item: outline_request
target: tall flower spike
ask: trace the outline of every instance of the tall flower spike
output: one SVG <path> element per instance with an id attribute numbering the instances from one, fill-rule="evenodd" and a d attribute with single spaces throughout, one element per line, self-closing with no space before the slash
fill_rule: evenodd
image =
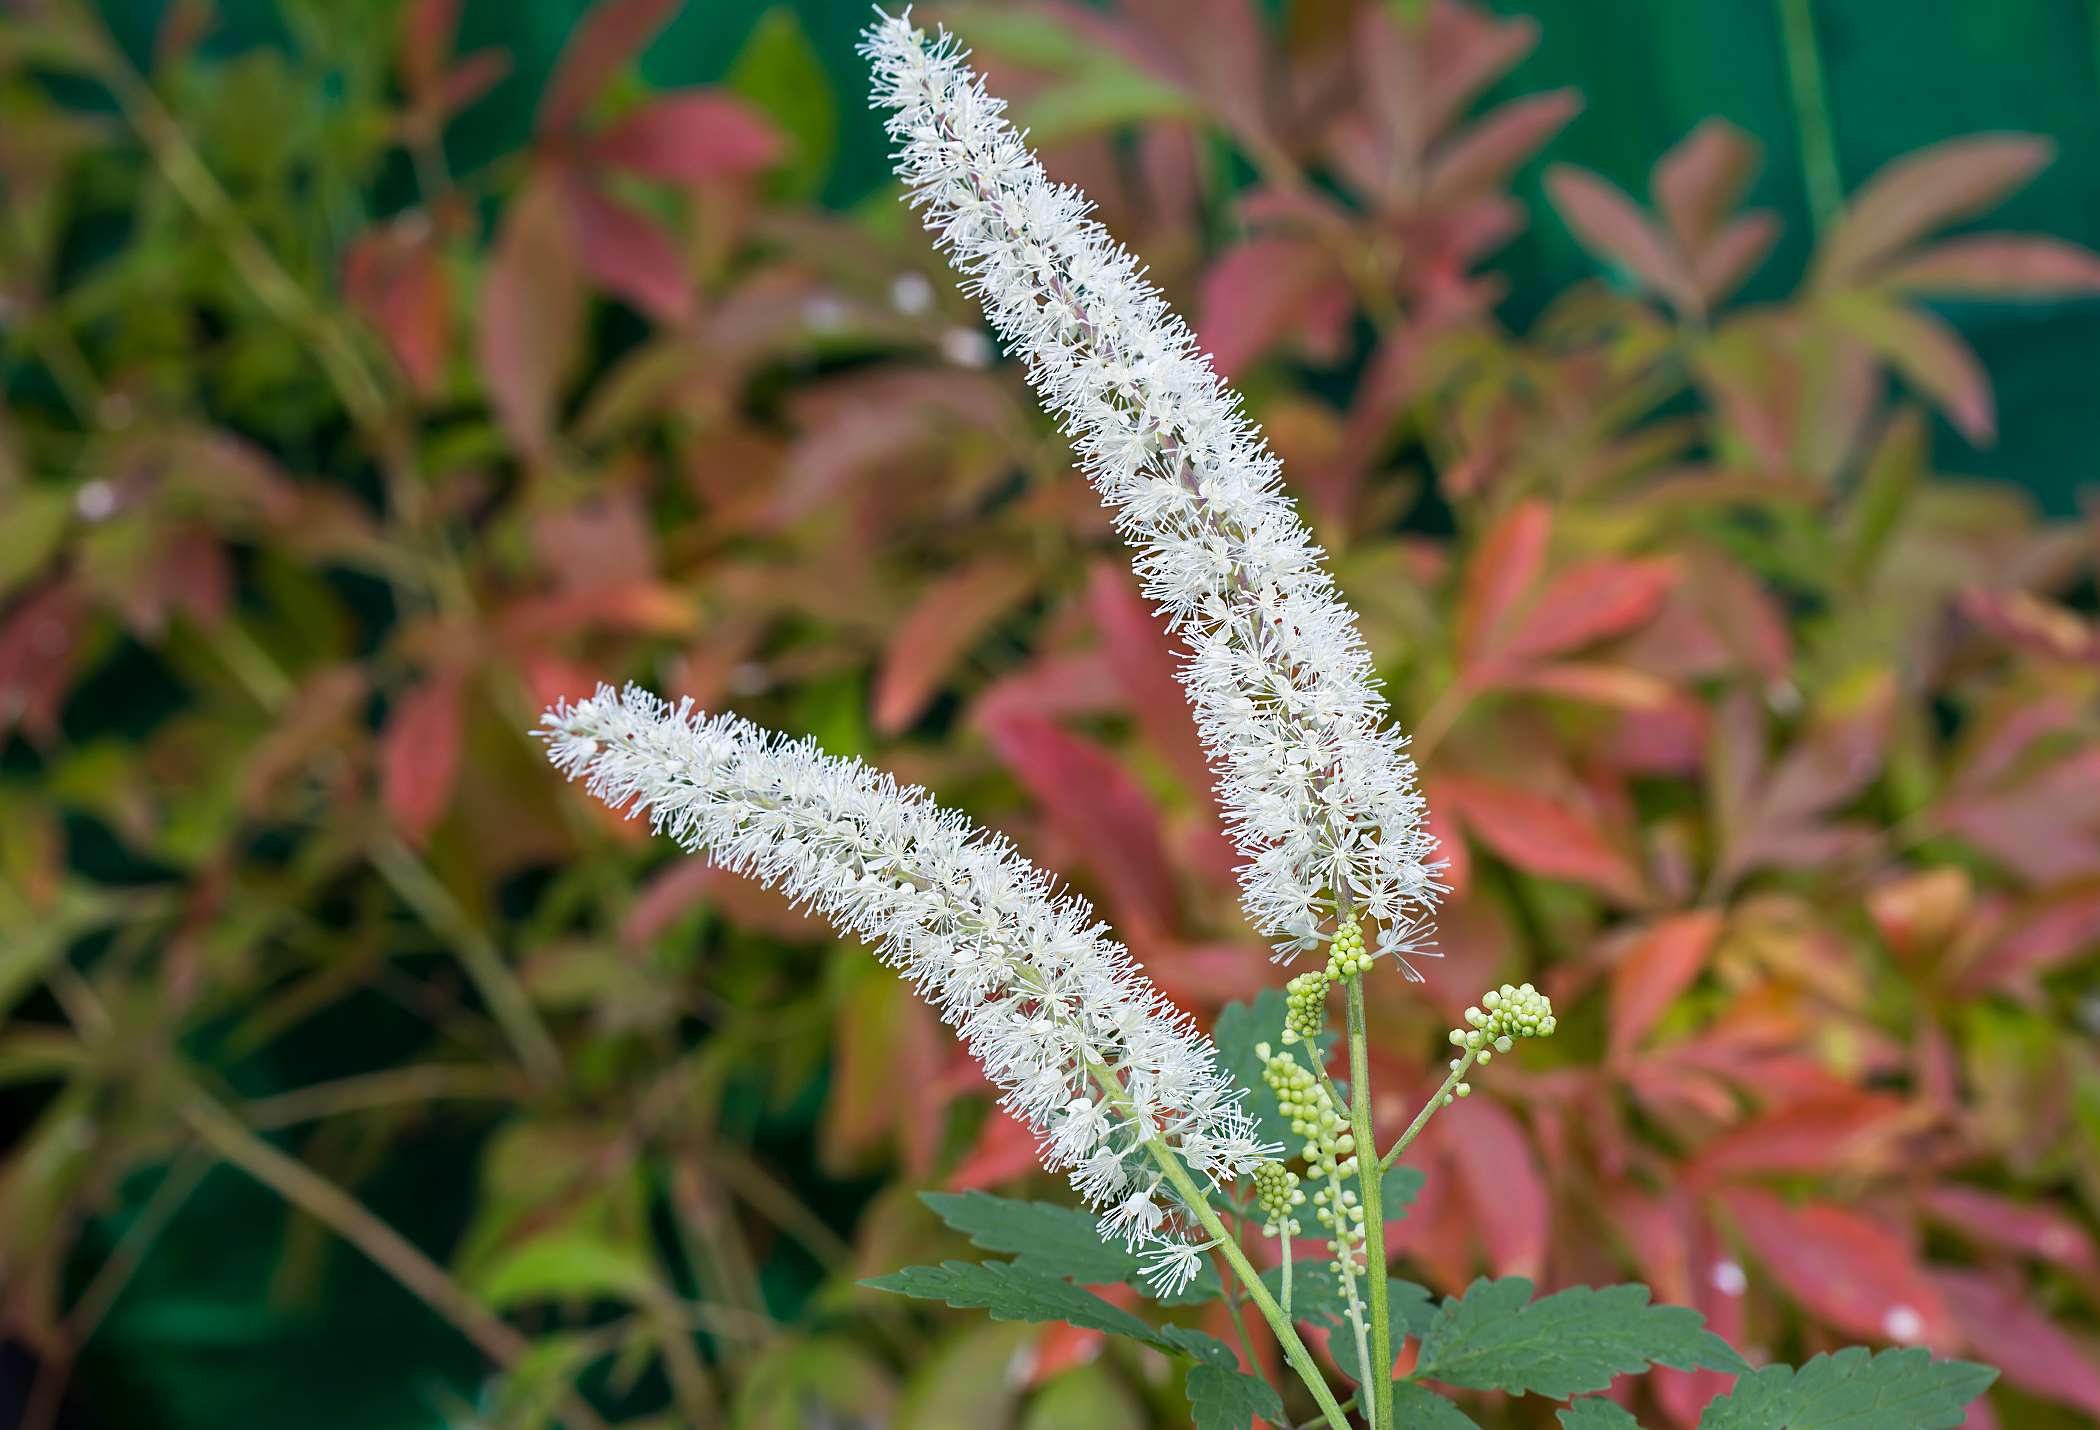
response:
<path id="1" fill-rule="evenodd" d="M 1057 896 L 1048 878 L 999 837 L 859 761 L 827 757 L 810 741 L 791 741 L 731 715 L 706 715 L 687 701 L 672 707 L 642 689 L 603 686 L 592 699 L 550 710 L 540 723 L 553 763 L 615 809 L 648 810 L 654 828 L 727 869 L 778 888 L 846 934 L 869 941 L 959 1033 L 1002 1094 L 1002 1105 L 1034 1129 L 1045 1166 L 1067 1173 L 1084 1198 L 1103 1213 L 1103 1236 L 1156 1248 L 1179 1241 L 1184 1218 L 1151 1162 L 1146 1142 L 1157 1138 L 1214 1186 L 1252 1168 L 1263 1154 L 1241 1102 L 1245 1094 L 1218 1072 L 1214 1045 L 1159 993 L 1078 896 Z M 1180 1274 L 1186 1256 L 1154 1258 L 1165 1278 Z"/>
<path id="2" fill-rule="evenodd" d="M 1436 897 L 1433 852 L 1404 739 L 1390 724 L 1354 614 L 1337 596 L 1316 546 L 1280 488 L 1278 463 L 1135 260 L 1109 237 L 1078 190 L 1052 183 L 950 38 L 914 29 L 907 14 L 873 24 L 864 42 L 909 198 L 1073 442 L 1088 476 L 1117 518 L 1141 581 L 1190 650 L 1182 675 L 1243 863 L 1240 879 L 1248 917 L 1287 954 L 1317 945 L 1320 925 L 1346 903 L 1385 926 L 1379 947 L 1417 977 L 1406 956 L 1422 948 L 1423 922 Z"/>

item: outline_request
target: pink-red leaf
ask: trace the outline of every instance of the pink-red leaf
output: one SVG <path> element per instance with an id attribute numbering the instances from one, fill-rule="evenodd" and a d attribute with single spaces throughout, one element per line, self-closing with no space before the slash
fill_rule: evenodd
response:
<path id="1" fill-rule="evenodd" d="M 1984 135 L 1949 141 L 1898 159 L 1881 169 L 1857 194 L 1829 238 L 1819 259 L 1819 273 L 1826 282 L 1850 282 L 1893 252 L 1936 229 L 1983 211 L 2023 184 L 2053 157 L 2054 146 L 2048 139 L 2026 135 Z"/>
<path id="2" fill-rule="evenodd" d="M 1003 762 L 1042 807 L 1065 844 L 1087 865 L 1108 899 L 1129 938 L 1172 928 L 1179 902 L 1171 867 L 1160 839 L 1156 812 L 1143 789 L 1107 750 L 1031 712 L 1002 707 L 988 723 L 988 736 Z"/>
<path id="3" fill-rule="evenodd" d="M 1539 1276 L 1545 1264 L 1550 1207 L 1548 1190 L 1529 1141 L 1513 1116 L 1493 1100 L 1477 1099 L 1448 1112 L 1443 1143 L 1468 1190 L 1467 1206 L 1486 1250 L 1491 1269 L 1498 1275 Z"/>
<path id="4" fill-rule="evenodd" d="M 1923 311 L 1860 295 L 1851 295 L 1831 308 L 1839 322 L 1915 388 L 1932 399 L 1973 443 L 1988 443 L 1995 437 L 1995 406 L 1988 376 L 1973 351 L 1945 321 Z"/>
<path id="5" fill-rule="evenodd" d="M 1533 874 L 1586 884 L 1623 903 L 1640 903 L 1645 896 L 1642 876 L 1627 853 L 1585 812 L 1529 789 L 1478 776 L 1447 773 L 1431 782 L 1430 804 L 1456 816 L 1480 842 L 1510 863 Z"/>
<path id="6" fill-rule="evenodd" d="M 1666 559 L 1629 560 L 1602 556 L 1573 565 L 1554 576 L 1491 658 L 1496 668 L 1520 667 L 1626 632 L 1648 620 L 1655 613 L 1675 579 L 1675 566 Z"/>
<path id="7" fill-rule="evenodd" d="M 401 696 L 389 714 L 381 738 L 381 800 L 405 835 L 414 843 L 423 840 L 448 808 L 459 772 L 463 732 L 465 683 L 458 671 L 443 670 L 429 676 Z"/>
<path id="8" fill-rule="evenodd" d="M 1891 286 L 1912 291 L 1973 297 L 2024 298 L 2100 292 L 2100 254 L 2055 238 L 2007 234 L 1979 234 L 1947 240 L 1900 262 L 1885 277 Z"/>
<path id="9" fill-rule="evenodd" d="M 426 396 L 436 391 L 443 378 L 450 333 L 449 286 L 428 223 L 368 232 L 351 244 L 344 261 L 344 292 L 353 308 L 380 333 L 413 388 Z"/>
<path id="10" fill-rule="evenodd" d="M 2008 1382 L 2032 1394 L 2072 1408 L 2100 1421 L 2100 1343 L 2074 1336 L 2035 1307 L 2030 1291 L 2023 1284 L 1981 1271 L 1947 1268 L 1935 1271 L 1932 1281 L 1954 1312 L 1972 1354 L 1999 1370 Z"/>
<path id="11" fill-rule="evenodd" d="M 1739 129 L 1718 118 L 1705 120 L 1656 164 L 1651 180 L 1652 195 L 1685 252 L 1699 254 L 1738 201 L 1759 166 L 1759 146 Z"/>
<path id="12" fill-rule="evenodd" d="M 1248 239 L 1227 250 L 1204 274 L 1198 299 L 1197 336 L 1220 372 L 1230 376 L 1290 332 L 1307 333 L 1317 344 L 1333 338 L 1337 319 L 1348 312 L 1347 290 L 1327 250 L 1312 240 L 1280 235 Z"/>
<path id="13" fill-rule="evenodd" d="M 986 557 L 929 585 L 892 630 L 880 662 L 873 699 L 872 723 L 878 732 L 891 736 L 910 726 L 921 715 L 966 652 L 1034 586 L 1034 572 L 1004 555 Z"/>
<path id="14" fill-rule="evenodd" d="M 1834 1329 L 1850 1336 L 1946 1349 L 1960 1343 L 1960 1331 L 1938 1291 L 1917 1262 L 1910 1248 L 1879 1219 L 1828 1203 L 1791 1204 L 1768 1192 L 1739 1189 L 1721 1194 L 1728 1213 L 1762 1264 L 1802 1306 Z"/>
<path id="15" fill-rule="evenodd" d="M 1685 258 L 1672 239 L 1658 230 L 1622 192 L 1595 175 L 1572 166 L 1557 165 L 1548 171 L 1545 184 L 1551 201 L 1577 239 L 1597 258 L 1623 268 L 1682 311 L 1697 312 L 1701 306 L 1698 288 Z"/>
<path id="16" fill-rule="evenodd" d="M 746 177 L 763 172 L 779 159 L 784 148 L 780 134 L 766 119 L 736 97 L 717 90 L 689 90 L 662 96 L 635 110 L 596 139 L 592 147 L 598 159 L 612 166 L 667 182 L 687 184 Z"/>
<path id="17" fill-rule="evenodd" d="M 600 286 L 658 320 L 676 325 L 691 314 L 694 295 L 685 260 L 669 236 L 653 219 L 612 198 L 581 174 L 565 173 L 562 188 L 579 255 L 584 268 Z"/>
<path id="18" fill-rule="evenodd" d="M 1512 508 L 1493 525 L 1468 561 L 1456 617 L 1457 649 L 1461 667 L 1478 665 L 1490 641 L 1543 569 L 1553 524 L 1551 508 L 1541 500 L 1529 499 Z"/>
<path id="19" fill-rule="evenodd" d="M 560 392 L 577 358 L 586 305 L 570 224 L 563 211 L 558 184 L 543 179 L 532 182 L 509 204 L 482 285 L 478 354 L 493 408 L 511 440 L 529 457 L 543 457 L 551 440 Z"/>
<path id="20" fill-rule="evenodd" d="M 537 125 L 542 133 L 568 128 L 620 68 L 634 59 L 677 10 L 682 0 L 602 0 L 579 21 L 564 47 L 558 67 L 541 100 Z"/>
<path id="21" fill-rule="evenodd" d="M 1507 177 L 1564 127 L 1582 109 L 1582 98 L 1576 90 L 1564 89 L 1519 98 L 1495 109 L 1442 148 L 1430 164 L 1425 196 L 1427 205 L 1447 205 L 1501 185 Z"/>

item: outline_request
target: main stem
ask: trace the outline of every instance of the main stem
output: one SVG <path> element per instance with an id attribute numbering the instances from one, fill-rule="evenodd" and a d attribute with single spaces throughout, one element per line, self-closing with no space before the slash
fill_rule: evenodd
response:
<path id="1" fill-rule="evenodd" d="M 1383 1170 L 1378 1160 L 1372 1119 L 1365 1004 L 1362 975 L 1347 978 L 1347 1021 L 1351 1071 L 1351 1107 L 1359 1181 L 1364 1204 L 1364 1223 L 1370 1311 L 1370 1361 L 1362 1367 L 1365 1380 L 1365 1403 L 1373 1430 L 1389 1430 L 1393 1423 L 1391 1376 L 1393 1353 L 1390 1325 L 1389 1294 L 1381 1182 Z"/>
<path id="2" fill-rule="evenodd" d="M 1305 1345 L 1201 1189 L 1173 1151 L 1157 1139 L 1149 1139 L 1143 1144 L 1165 1177 L 1210 1236 L 1214 1238 L 1246 1288 L 1249 1296 L 1270 1326 L 1288 1360 L 1304 1382 L 1333 1430 L 1350 1430 L 1347 1418 Z"/>

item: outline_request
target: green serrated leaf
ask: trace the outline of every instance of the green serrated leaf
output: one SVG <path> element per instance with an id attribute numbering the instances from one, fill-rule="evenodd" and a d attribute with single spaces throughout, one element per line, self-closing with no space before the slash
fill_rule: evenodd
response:
<path id="1" fill-rule="evenodd" d="M 1203 1332 L 1179 1325 L 1169 1325 L 1161 1329 L 1161 1338 L 1172 1347 L 1201 1363 L 1225 1369 L 1236 1369 L 1239 1363 L 1237 1354 L 1222 1341 Z"/>
<path id="2" fill-rule="evenodd" d="M 1639 1430 L 1638 1421 L 1628 1412 L 1613 1401 L 1591 1397 L 1577 1400 L 1556 1413 L 1563 1430 Z"/>
<path id="3" fill-rule="evenodd" d="M 1860 1346 L 1817 1356 L 1796 1370 L 1783 1365 L 1769 1366 L 1741 1377 L 1731 1392 L 1709 1403 L 1699 1430 L 1919 1430 L 1951 1430 L 1964 1422 L 1967 1408 L 1998 1376 L 1993 1368 L 1969 1362 L 1933 1359 L 1924 1348 L 1890 1349 L 1875 1355 Z"/>
<path id="4" fill-rule="evenodd" d="M 1045 1275 L 1068 1278 L 1084 1284 L 1107 1284 L 1126 1280 L 1140 1273 L 1139 1259 L 1116 1244 L 1100 1241 L 1094 1216 L 1078 1209 L 1047 1203 L 1004 1198 L 977 1191 L 958 1193 L 923 1192 L 920 1199 L 949 1226 L 969 1237 L 972 1244 L 986 1250 L 1014 1255 L 1016 1266 Z"/>
<path id="5" fill-rule="evenodd" d="M 1070 1282 L 1003 1262 L 971 1263 L 952 1259 L 937 1266 L 918 1266 L 863 1281 L 862 1285 L 907 1296 L 939 1300 L 952 1307 L 984 1310 L 997 1321 L 1058 1322 L 1120 1336 L 1172 1350 L 1157 1330 L 1139 1318 Z"/>
<path id="6" fill-rule="evenodd" d="M 1426 1333 L 1416 1375 L 1455 1385 L 1563 1398 L 1605 1389 L 1617 1374 L 1645 1372 L 1652 1363 L 1683 1369 L 1746 1370 L 1745 1363 L 1688 1308 L 1652 1305 L 1646 1286 L 1574 1287 L 1532 1302 L 1532 1284 L 1523 1277 L 1476 1280 L 1463 1298 L 1447 1300 Z"/>
<path id="7" fill-rule="evenodd" d="M 1413 1430 L 1478 1430 L 1477 1423 L 1450 1401 L 1424 1386 L 1406 1381 L 1398 1381 L 1393 1386 L 1393 1400 L 1396 1422 Z"/>
<path id="8" fill-rule="evenodd" d="M 1261 1379 L 1204 1362 L 1191 1368 L 1185 1384 L 1195 1430 L 1247 1430 L 1254 1420 L 1281 1422 L 1284 1410 L 1276 1390 Z"/>

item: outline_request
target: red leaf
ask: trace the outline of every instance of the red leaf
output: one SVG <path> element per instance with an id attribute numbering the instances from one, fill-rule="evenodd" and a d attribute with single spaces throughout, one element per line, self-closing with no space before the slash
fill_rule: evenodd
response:
<path id="1" fill-rule="evenodd" d="M 2047 885 L 2100 873 L 2100 818 L 2095 818 L 2096 792 L 2100 792 L 2100 749 L 2081 750 L 2021 778 L 1988 790 L 1961 791 L 1939 810 L 1942 826 L 2036 885 Z"/>
<path id="2" fill-rule="evenodd" d="M 464 718 L 465 683 L 459 671 L 447 670 L 430 675 L 399 698 L 389 713 L 381 738 L 381 801 L 410 841 L 419 844 L 448 809 L 459 771 Z"/>
<path id="3" fill-rule="evenodd" d="M 1440 150 L 1429 166 L 1424 202 L 1433 206 L 1447 205 L 1497 186 L 1565 126 L 1583 108 L 1580 94 L 1571 88 L 1526 96 L 1505 104 L 1489 113 Z"/>
<path id="4" fill-rule="evenodd" d="M 1511 863 L 1533 874 L 1588 884 L 1620 902 L 1636 904 L 1645 899 L 1642 876 L 1627 855 L 1588 815 L 1541 794 L 1474 775 L 1443 774 L 1431 783 L 1430 804 L 1456 816 L 1483 844 Z"/>
<path id="5" fill-rule="evenodd" d="M 1497 667 L 1524 665 L 1630 631 L 1654 615 L 1675 579 L 1675 566 L 1666 559 L 1633 560 L 1597 558 L 1571 566 L 1554 577 L 1493 655 L 1492 664 Z"/>
<path id="6" fill-rule="evenodd" d="M 1311 239 L 1271 236 L 1248 239 L 1227 250 L 1204 274 L 1197 303 L 1199 344 L 1208 351 L 1218 372 L 1230 376 L 1289 332 L 1309 333 L 1316 346 L 1329 345 L 1348 310 L 1347 289 L 1327 250 Z"/>
<path id="7" fill-rule="evenodd" d="M 1101 635 L 1102 651 L 1146 737 L 1163 759 L 1170 761 L 1193 793 L 1208 801 L 1213 788 L 1213 778 L 1177 675 L 1176 649 L 1163 624 L 1142 599 L 1126 564 L 1105 559 L 1094 566 L 1088 584 L 1087 607 Z"/>
<path id="8" fill-rule="evenodd" d="M 401 10 L 399 48 L 404 82 L 410 94 L 422 102 L 437 91 L 455 38 L 462 0 L 413 0 Z"/>
<path id="9" fill-rule="evenodd" d="M 384 337 L 389 350 L 416 391 L 427 396 L 435 392 L 442 381 L 450 334 L 450 300 L 444 267 L 434 245 L 434 228 L 420 217 L 414 221 L 367 232 L 351 245 L 344 262 L 344 289 L 351 306 Z"/>
<path id="10" fill-rule="evenodd" d="M 1881 1169 L 1895 1152 L 1894 1137 L 1910 1122 L 1911 1110 L 1903 1100 L 1888 1096 L 1848 1091 L 1783 1105 L 1727 1132 L 1702 1148 L 1687 1176 L 1700 1182 L 1717 1177 L 1777 1173 L 1830 1174 Z"/>
<path id="11" fill-rule="evenodd" d="M 2100 947 L 2100 887 L 2073 888 L 2052 895 L 2015 916 L 1982 950 L 1972 956 L 1958 983 L 1962 993 L 1973 997 L 1988 991 L 2013 991 L 2033 985 L 2039 976 Z"/>
<path id="12" fill-rule="evenodd" d="M 1670 238 L 1657 230 L 1623 193 L 1599 177 L 1573 166 L 1556 165 L 1547 172 L 1546 187 L 1551 201 L 1579 242 L 1597 258 L 1625 269 L 1684 312 L 1700 311 L 1701 298 L 1687 261 Z"/>
<path id="13" fill-rule="evenodd" d="M 556 403 L 577 355 L 586 308 L 569 225 L 563 212 L 557 186 L 544 180 L 531 183 L 511 202 L 496 240 L 483 285 L 478 351 L 493 406 L 506 433 L 526 456 L 537 459 L 546 455 L 554 428 Z"/>
<path id="14" fill-rule="evenodd" d="M 2093 1238 L 2073 1216 L 2054 1207 L 2001 1195 L 1959 1183 L 1940 1183 L 1926 1188 L 1918 1203 L 1927 1216 L 1974 1243 L 2059 1266 L 2088 1277 L 2100 1276 L 2100 1252 L 2096 1252 Z"/>
<path id="15" fill-rule="evenodd" d="M 1694 265 L 1695 280 L 1703 302 L 1710 307 L 1730 296 L 1762 262 L 1779 236 L 1779 223 L 1773 215 L 1763 212 L 1746 215 L 1732 222 L 1699 253 Z"/>
<path id="16" fill-rule="evenodd" d="M 1759 166 L 1759 145 L 1724 119 L 1708 119 L 1662 157 L 1655 168 L 1650 185 L 1658 206 L 1685 252 L 1698 254 L 1706 247 L 1730 209 L 1739 201 Z"/>
<path id="17" fill-rule="evenodd" d="M 1468 560 L 1457 612 L 1457 648 L 1461 668 L 1478 664 L 1487 644 L 1543 569 L 1553 521 L 1550 507 L 1543 500 L 1531 499 L 1518 504 L 1497 521 Z"/>
<path id="18" fill-rule="evenodd" d="M 1108 751 L 1091 741 L 1069 733 L 1043 717 L 1017 709 L 1003 709 L 987 724 L 990 740 L 1003 762 L 1042 806 L 1060 836 L 1089 869 L 1113 906 L 1126 935 L 1134 939 L 1173 927 L 1179 902 L 1169 861 L 1160 840 L 1155 810 L 1145 792 Z"/>
<path id="19" fill-rule="evenodd" d="M 72 584 L 56 583 L 19 601 L 0 623 L 0 733 L 19 724 L 34 740 L 45 741 L 57 732 L 58 718 L 89 614 L 87 603 Z"/>
<path id="20" fill-rule="evenodd" d="M 1611 988 L 1611 1046 L 1614 1057 L 1622 1057 L 1637 1045 L 1672 1003 L 1697 980 L 1721 923 L 1719 913 L 1704 909 L 1668 916 L 1645 928 L 1614 964 Z"/>
<path id="21" fill-rule="evenodd" d="M 675 326 L 692 313 L 693 292 L 686 261 L 668 235 L 653 219 L 610 197 L 589 180 L 565 170 L 561 187 L 582 265 L 598 284 L 655 318 Z"/>
<path id="22" fill-rule="evenodd" d="M 1895 250 L 1937 228 L 1981 212 L 2024 183 L 2053 156 L 2054 146 L 2048 139 L 2023 135 L 1994 135 L 1955 139 L 1898 159 L 1881 169 L 1858 193 L 1825 244 L 1818 263 L 1820 278 L 1842 282 L 1852 279 Z"/>
<path id="23" fill-rule="evenodd" d="M 1548 1190 L 1527 1138 L 1513 1116 L 1499 1104 L 1483 1097 L 1446 1111 L 1443 1145 L 1470 1192 L 1467 1207 L 1486 1250 L 1489 1265 L 1496 1275 L 1520 1275 L 1536 1279 L 1542 1272 L 1546 1257 L 1549 1210 Z"/>
<path id="24" fill-rule="evenodd" d="M 1790 1205 L 1770 1193 L 1740 1189 L 1721 1194 L 1729 1213 L 1760 1261 L 1800 1304 L 1831 1327 L 1854 1337 L 1947 1349 L 1959 1342 L 1959 1330 L 1939 1293 L 1916 1262 L 1911 1250 L 1880 1220 L 1829 1204 Z"/>
<path id="25" fill-rule="evenodd" d="M 893 627 L 882 656 L 874 689 L 872 721 L 877 732 L 892 736 L 913 724 L 969 649 L 1034 587 L 1034 573 L 1008 556 L 989 556 L 933 583 Z"/>
<path id="26" fill-rule="evenodd" d="M 682 0 L 602 0 L 577 23 L 564 47 L 558 67 L 542 98 L 536 127 L 543 133 L 567 128 L 621 67 L 635 58 L 676 11 Z"/>
<path id="27" fill-rule="evenodd" d="M 1953 1311 L 1973 1353 L 2002 1373 L 2008 1382 L 2035 1395 L 2100 1418 L 2100 1345 L 2075 1337 L 2037 1309 L 2025 1287 L 1986 1272 L 1948 1268 L 1936 1271 L 1932 1280 Z"/>
<path id="28" fill-rule="evenodd" d="M 744 177 L 764 171 L 780 158 L 782 140 L 772 125 L 738 98 L 716 90 L 690 90 L 661 96 L 626 116 L 595 140 L 592 147 L 597 158 L 607 164 L 671 183 L 690 183 Z"/>
<path id="29" fill-rule="evenodd" d="M 1006 1184 L 1038 1168 L 1038 1158 L 1033 1131 L 995 1105 L 989 1112 L 970 1150 L 946 1180 L 947 1189 L 955 1191 L 977 1190 Z"/>

